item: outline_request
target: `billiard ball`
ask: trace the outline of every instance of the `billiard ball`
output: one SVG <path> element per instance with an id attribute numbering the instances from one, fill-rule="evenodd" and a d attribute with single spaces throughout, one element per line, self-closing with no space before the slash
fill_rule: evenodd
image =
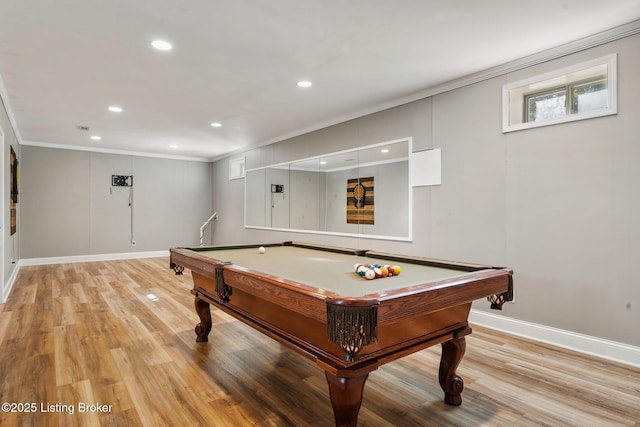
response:
<path id="1" fill-rule="evenodd" d="M 258 251 L 260 254 L 264 254 L 266 251 L 266 249 L 262 246 L 260 247 L 259 247 Z"/>
<path id="2" fill-rule="evenodd" d="M 371 280 L 375 278 L 376 276 L 374 270 L 370 269 L 367 269 L 365 273 L 365 278 L 369 280 Z"/>

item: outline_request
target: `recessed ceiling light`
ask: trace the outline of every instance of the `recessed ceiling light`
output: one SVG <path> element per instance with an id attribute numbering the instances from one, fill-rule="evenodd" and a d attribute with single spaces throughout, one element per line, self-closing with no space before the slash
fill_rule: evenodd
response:
<path id="1" fill-rule="evenodd" d="M 213 122 L 209 125 L 212 127 L 218 128 L 223 126 L 222 125 L 222 124 L 218 122 Z"/>
<path id="2" fill-rule="evenodd" d="M 297 86 L 303 88 L 307 88 L 312 86 L 313 84 L 311 81 L 303 80 L 297 82 Z"/>
<path id="3" fill-rule="evenodd" d="M 117 106 L 110 106 L 109 105 L 108 110 L 112 112 L 119 113 L 123 111 L 123 109 L 121 107 Z"/>
<path id="4" fill-rule="evenodd" d="M 164 51 L 168 51 L 172 49 L 172 44 L 164 40 L 154 40 L 151 42 L 151 46 L 158 50 Z"/>
<path id="5" fill-rule="evenodd" d="M 168 146 L 170 147 L 168 148 L 174 149 L 178 148 L 178 145 L 173 144 Z"/>
<path id="6" fill-rule="evenodd" d="M 381 153 L 388 153 L 389 151 L 389 149 L 383 149 L 382 148 Z"/>
<path id="7" fill-rule="evenodd" d="M 102 139 L 101 136 L 95 135 L 93 135 L 89 137 L 93 140 L 100 140 Z"/>

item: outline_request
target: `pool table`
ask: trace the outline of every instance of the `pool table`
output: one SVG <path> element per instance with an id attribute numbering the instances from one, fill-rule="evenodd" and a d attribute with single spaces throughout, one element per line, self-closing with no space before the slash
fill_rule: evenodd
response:
<path id="1" fill-rule="evenodd" d="M 192 271 L 194 285 L 195 309 L 200 320 L 195 329 L 197 342 L 206 342 L 212 327 L 210 308 L 211 304 L 312 360 L 325 372 L 337 426 L 355 426 L 362 399 L 365 382 L 369 373 L 384 364 L 436 344 L 443 346 L 438 378 L 447 404 L 460 405 L 463 381 L 455 372 L 465 352 L 465 336 L 472 332 L 467 320 L 473 300 L 488 298 L 497 310 L 513 296 L 512 271 L 507 268 L 395 255 L 378 252 L 287 242 L 275 244 L 170 249 L 170 266 L 179 275 L 186 268 Z M 369 280 L 354 273 L 357 263 L 400 266 L 401 274 Z"/>

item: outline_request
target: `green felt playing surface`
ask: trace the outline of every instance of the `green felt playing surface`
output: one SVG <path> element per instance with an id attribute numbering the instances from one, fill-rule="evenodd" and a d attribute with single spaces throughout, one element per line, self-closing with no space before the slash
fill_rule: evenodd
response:
<path id="1" fill-rule="evenodd" d="M 462 277 L 470 273 L 454 269 L 419 265 L 403 262 L 372 258 L 290 246 L 267 246 L 264 254 L 259 253 L 258 247 L 199 251 L 200 255 L 208 256 L 220 261 L 228 261 L 243 267 L 273 276 L 345 296 L 360 297 L 365 295 L 383 293 L 398 289 L 456 277 Z M 402 268 L 401 275 L 368 280 L 356 274 L 353 267 L 357 263 L 365 264 L 398 265 Z"/>

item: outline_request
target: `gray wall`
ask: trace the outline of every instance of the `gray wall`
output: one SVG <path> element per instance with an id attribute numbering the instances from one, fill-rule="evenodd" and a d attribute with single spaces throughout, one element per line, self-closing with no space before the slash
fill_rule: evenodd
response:
<path id="1" fill-rule="evenodd" d="M 185 161 L 27 146 L 23 146 L 21 169 L 21 207 L 20 220 L 21 258 L 34 258 L 165 250 L 173 246 L 190 246 L 199 244 L 199 227 L 211 214 L 210 163 Z M 130 187 L 111 187 L 112 174 L 134 176 L 132 212 L 130 205 Z M 136 246 L 130 245 L 132 232 Z"/>
<path id="2" fill-rule="evenodd" d="M 640 236 L 638 184 L 640 180 L 640 145 L 638 141 L 640 109 L 637 99 L 640 92 L 640 36 L 636 35 L 461 88 L 264 147 L 246 152 L 247 169 L 405 137 L 413 137 L 414 151 L 442 147 L 442 186 L 413 188 L 413 242 L 399 242 L 243 229 L 243 180 L 228 181 L 228 159 L 223 159 L 212 164 L 213 202 L 221 216 L 214 237 L 215 244 L 270 242 L 294 240 L 383 250 L 405 254 L 509 266 L 515 270 L 516 303 L 507 305 L 501 315 L 637 346 L 640 342 L 640 283 L 631 268 L 638 261 Z M 501 88 L 503 84 L 613 53 L 618 53 L 618 115 L 504 134 L 501 130 Z M 488 310 L 486 301 L 474 302 L 474 309 Z"/>

